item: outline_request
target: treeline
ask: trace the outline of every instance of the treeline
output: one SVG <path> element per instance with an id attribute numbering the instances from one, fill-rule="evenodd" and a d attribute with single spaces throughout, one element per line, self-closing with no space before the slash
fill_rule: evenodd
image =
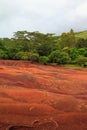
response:
<path id="1" fill-rule="evenodd" d="M 13 38 L 6 38 L 0 39 L 0 59 L 20 60 L 24 60 L 34 62 L 38 62 L 44 64 L 77 64 L 82 66 L 85 67 L 87 66 L 87 39 L 84 39 L 75 37 L 75 33 L 74 32 L 72 28 L 69 33 L 62 33 L 61 36 L 57 36 L 53 34 L 45 34 L 37 32 L 35 32 L 19 31 L 14 33 Z"/>

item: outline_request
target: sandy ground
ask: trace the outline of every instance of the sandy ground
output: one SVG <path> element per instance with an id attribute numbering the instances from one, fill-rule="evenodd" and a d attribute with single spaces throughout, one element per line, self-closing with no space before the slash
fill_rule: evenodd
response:
<path id="1" fill-rule="evenodd" d="M 56 67 L 46 65 L 32 64 L 28 62 L 8 61 L 0 60 L 0 130 L 87 130 L 87 69 L 74 69 L 56 66 Z"/>

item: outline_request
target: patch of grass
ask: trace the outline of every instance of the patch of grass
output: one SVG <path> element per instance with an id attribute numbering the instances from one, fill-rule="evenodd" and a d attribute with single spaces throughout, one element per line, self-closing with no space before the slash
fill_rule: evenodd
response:
<path id="1" fill-rule="evenodd" d="M 87 30 L 83 31 L 78 33 L 77 32 L 75 36 L 78 38 L 80 38 L 87 39 Z"/>
<path id="2" fill-rule="evenodd" d="M 71 64 L 67 64 L 63 66 L 66 66 L 64 67 L 75 68 L 82 68 L 84 67 L 74 64 L 76 65 Z"/>

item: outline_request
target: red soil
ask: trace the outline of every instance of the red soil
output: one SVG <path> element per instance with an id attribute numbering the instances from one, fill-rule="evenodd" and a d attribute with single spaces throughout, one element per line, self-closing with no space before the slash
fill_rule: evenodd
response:
<path id="1" fill-rule="evenodd" d="M 47 65 L 32 64 L 28 62 L 8 61 L 1 60 L 0 63 L 0 130 L 87 130 L 87 69 L 71 69 L 71 68 L 47 66 Z"/>

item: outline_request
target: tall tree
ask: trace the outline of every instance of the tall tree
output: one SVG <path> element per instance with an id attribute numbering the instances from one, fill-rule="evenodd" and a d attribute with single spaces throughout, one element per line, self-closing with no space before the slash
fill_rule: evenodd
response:
<path id="1" fill-rule="evenodd" d="M 61 38 L 61 43 L 60 43 L 62 48 L 65 47 L 74 47 L 75 45 L 75 35 L 73 29 L 71 29 L 70 32 L 66 33 L 62 33 Z"/>

